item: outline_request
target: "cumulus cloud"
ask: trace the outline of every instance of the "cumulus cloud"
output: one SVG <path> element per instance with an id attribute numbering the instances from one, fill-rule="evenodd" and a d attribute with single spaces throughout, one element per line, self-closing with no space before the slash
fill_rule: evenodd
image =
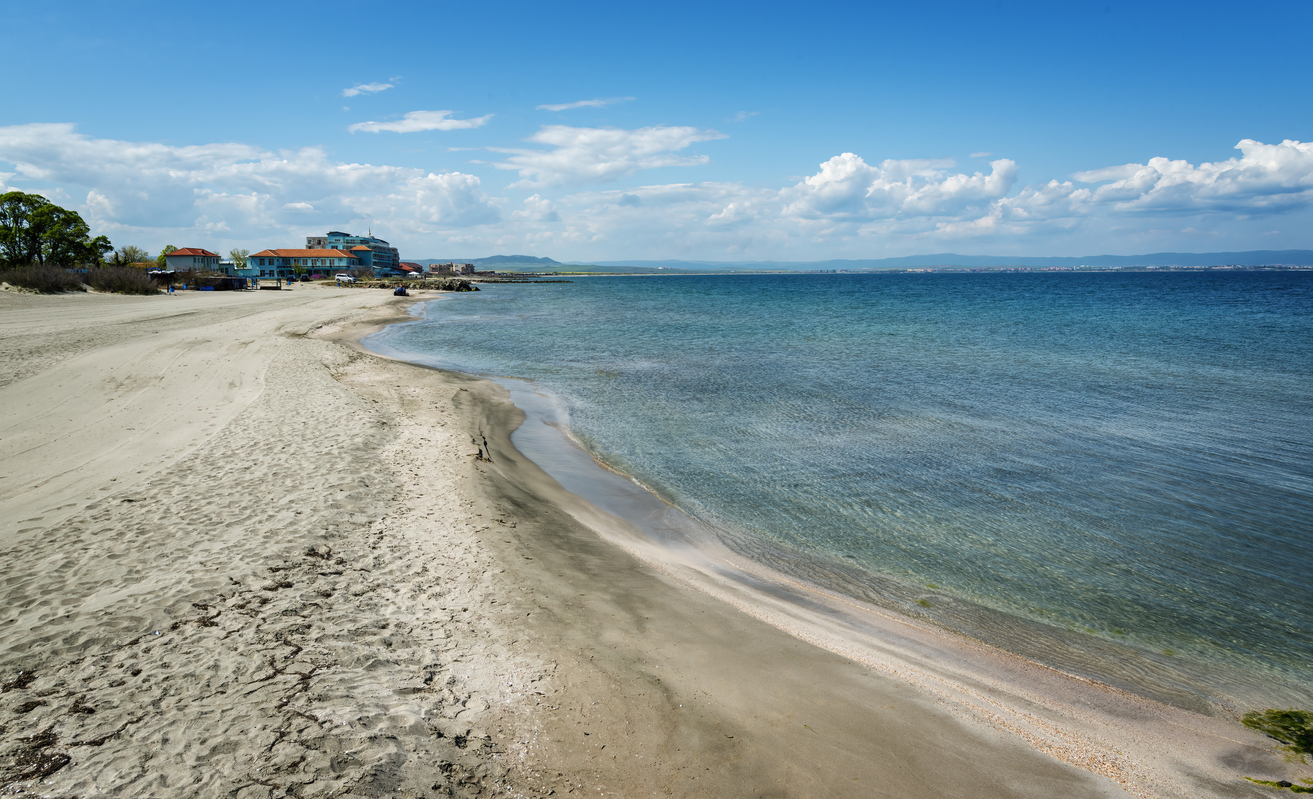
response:
<path id="1" fill-rule="evenodd" d="M 369 83 L 359 84 L 353 87 L 342 90 L 342 97 L 351 97 L 363 94 L 372 94 L 381 92 L 394 87 L 392 83 L 373 82 L 375 83 Z"/>
<path id="2" fill-rule="evenodd" d="M 377 133 L 383 131 L 406 133 L 439 130 L 445 131 L 476 128 L 485 125 L 494 115 L 490 114 L 481 117 L 461 120 L 448 118 L 453 112 L 448 110 L 428 111 L 421 110 L 406 113 L 401 120 L 386 122 L 371 121 L 353 124 L 348 127 L 349 132 L 361 131 Z"/>
<path id="3" fill-rule="evenodd" d="M 719 132 L 688 127 L 653 126 L 634 130 L 615 128 L 582 128 L 554 125 L 543 127 L 527 141 L 551 147 L 543 150 L 528 149 L 488 148 L 493 151 L 510 155 L 506 161 L 493 164 L 500 169 L 519 171 L 521 179 L 519 185 L 534 186 L 559 183 L 602 182 L 628 177 L 642 170 L 661 167 L 700 165 L 710 160 L 706 155 L 677 155 L 678 151 L 698 142 L 727 138 Z"/>
<path id="4" fill-rule="evenodd" d="M 81 187 L 87 192 L 85 205 L 91 221 L 111 227 L 235 230 L 266 235 L 313 218 L 357 219 L 394 217 L 432 228 L 486 224 L 501 218 L 497 204 L 483 192 L 477 177 L 459 173 L 435 174 L 412 168 L 331 161 L 322 149 L 311 147 L 274 153 L 247 145 L 227 143 L 177 147 L 157 143 L 94 139 L 76 132 L 73 124 L 32 124 L 0 128 L 0 162 L 13 163 L 19 175 L 58 184 Z"/>
<path id="5" fill-rule="evenodd" d="M 494 223 L 500 219 L 500 210 L 484 196 L 479 177 L 458 172 L 440 174 L 430 173 L 424 176 L 411 178 L 386 197 L 388 203 L 386 209 L 378 205 L 370 209 L 375 217 L 385 218 L 389 215 L 411 216 L 420 221 L 443 227 L 467 227 Z M 366 201 L 363 206 L 370 207 Z"/>
<path id="6" fill-rule="evenodd" d="M 1117 211 L 1127 213 L 1189 213 L 1208 211 L 1259 213 L 1284 211 L 1313 203 L 1313 144 L 1292 140 L 1270 145 L 1246 138 L 1235 146 L 1243 156 L 1224 161 L 1200 163 L 1197 167 L 1185 161 L 1156 157 L 1143 164 L 1128 164 L 1078 173 L 1072 177 L 1083 183 L 1104 183 L 1093 191 L 1091 202 L 1111 204 Z"/>
<path id="7" fill-rule="evenodd" d="M 987 209 L 991 201 L 1004 197 L 1011 190 L 1018 168 L 1010 159 L 991 161 L 991 173 L 976 172 L 969 175 L 947 171 L 955 164 L 950 160 L 886 160 L 873 167 L 856 154 L 844 153 L 822 164 L 819 172 L 807 178 L 783 194 L 788 203 L 784 210 L 786 214 L 803 218 L 827 218 L 843 220 L 870 220 L 914 216 L 956 216 L 977 209 Z"/>
<path id="8" fill-rule="evenodd" d="M 590 107 L 601 107 L 624 102 L 634 101 L 637 98 L 631 97 L 617 97 L 615 98 L 596 98 L 589 100 L 584 100 L 560 104 L 545 104 L 536 106 L 537 110 L 544 110 L 557 112 L 579 108 Z"/>
<path id="9" fill-rule="evenodd" d="M 847 151 L 825 160 L 808 176 L 768 186 L 715 182 L 638 185 L 628 179 L 650 168 L 704 164 L 708 157 L 688 151 L 695 143 L 723 138 L 723 133 L 690 127 L 606 128 L 542 127 L 523 148 L 498 150 L 505 159 L 490 166 L 518 173 L 516 186 L 533 187 L 512 200 L 489 196 L 478 175 L 339 161 L 317 146 L 275 151 L 232 141 L 184 146 L 90 138 L 68 123 L 0 126 L 0 187 L 68 198 L 99 232 L 154 246 L 169 241 L 222 246 L 293 246 L 302 236 L 328 226 L 370 225 L 412 252 L 437 237 L 466 251 L 532 251 L 564 258 L 617 257 L 641 251 L 656 257 L 861 257 L 942 250 L 949 242 L 987 249 L 1003 243 L 1094 251 L 1112 240 L 1122 249 L 1186 249 L 1207 237 L 1209 248 L 1249 249 L 1282 218 L 1293 220 L 1285 228 L 1304 230 L 1313 216 L 1313 145 L 1295 141 L 1267 144 L 1245 139 L 1235 157 L 1196 165 L 1166 157 L 1084 171 L 1069 178 L 1018 186 L 1018 164 L 1005 158 L 959 166 L 951 159 L 871 159 Z M 1263 239 L 1264 246 L 1303 246 L 1288 230 L 1289 240 Z M 619 185 L 583 190 L 570 187 L 607 181 Z M 1303 208 L 1304 216 L 1279 217 Z"/>
<path id="10" fill-rule="evenodd" d="M 537 193 L 524 200 L 524 208 L 510 213 L 512 219 L 538 223 L 552 223 L 560 221 L 560 217 L 551 201 L 543 198 Z"/>

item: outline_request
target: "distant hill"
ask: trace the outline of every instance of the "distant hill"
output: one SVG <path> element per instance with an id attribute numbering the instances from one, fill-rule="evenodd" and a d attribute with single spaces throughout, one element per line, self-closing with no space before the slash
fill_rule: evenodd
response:
<path id="1" fill-rule="evenodd" d="M 1261 250 L 1242 252 L 1195 253 L 1158 253 L 1126 256 L 1108 255 L 1073 257 L 1040 257 L 965 255 L 946 253 L 874 259 L 840 259 L 807 262 L 783 261 L 718 262 L 714 261 L 648 260 L 600 261 L 595 265 L 691 270 L 776 270 L 899 269 L 944 266 L 967 267 L 1037 267 L 1080 266 L 1111 267 L 1154 266 L 1215 266 L 1236 265 L 1255 266 L 1279 264 L 1313 266 L 1313 250 Z"/>
<path id="2" fill-rule="evenodd" d="M 495 255 L 482 258 L 433 258 L 416 260 L 411 262 L 427 265 L 437 263 L 472 263 L 478 266 L 494 266 L 504 264 L 528 264 L 548 266 L 559 266 L 560 262 L 547 257 L 538 257 L 523 255 Z"/>
<path id="3" fill-rule="evenodd" d="M 1260 250 L 1241 252 L 1186 253 L 1158 253 L 1139 255 L 1097 255 L 1078 257 L 1039 257 L 972 255 L 945 253 L 873 259 L 838 259 L 819 261 L 696 261 L 674 260 L 626 260 L 562 263 L 551 258 L 522 255 L 497 255 L 480 258 L 433 258 L 413 261 L 422 264 L 455 262 L 475 264 L 477 268 L 506 269 L 510 271 L 565 271 L 582 272 L 605 271 L 636 273 L 679 271 L 715 272 L 742 271 L 865 270 L 898 269 L 933 267 L 997 268 L 1006 267 L 1127 267 L 1160 266 L 1202 267 L 1231 265 L 1252 266 L 1276 265 L 1313 266 L 1313 250 Z"/>

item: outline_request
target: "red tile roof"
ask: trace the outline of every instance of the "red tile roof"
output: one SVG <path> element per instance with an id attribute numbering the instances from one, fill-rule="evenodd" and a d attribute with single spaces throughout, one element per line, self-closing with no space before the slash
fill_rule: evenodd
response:
<path id="1" fill-rule="evenodd" d="M 259 257 L 300 258 L 348 258 L 356 261 L 356 257 L 348 252 L 338 250 L 316 249 L 267 249 L 248 256 L 248 258 Z"/>
<path id="2" fill-rule="evenodd" d="M 219 257 L 217 253 L 211 252 L 202 248 L 192 248 L 189 247 L 172 250 L 167 256 L 198 256 Z"/>

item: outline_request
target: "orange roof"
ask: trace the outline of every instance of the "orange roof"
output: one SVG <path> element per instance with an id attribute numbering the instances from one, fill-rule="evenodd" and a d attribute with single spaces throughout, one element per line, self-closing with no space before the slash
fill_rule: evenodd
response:
<path id="1" fill-rule="evenodd" d="M 364 245 L 358 245 L 351 247 L 352 251 L 369 250 L 370 248 Z"/>
<path id="2" fill-rule="evenodd" d="M 247 257 L 317 258 L 349 258 L 353 260 L 357 257 L 345 251 L 322 249 L 267 249 Z"/>
<path id="3" fill-rule="evenodd" d="M 201 248 L 189 248 L 184 248 L 176 249 L 169 253 L 168 256 L 198 256 L 219 257 L 218 254 Z"/>

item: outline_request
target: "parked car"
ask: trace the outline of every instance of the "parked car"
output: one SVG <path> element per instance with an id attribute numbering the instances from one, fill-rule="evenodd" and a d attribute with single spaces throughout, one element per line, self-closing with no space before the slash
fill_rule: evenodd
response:
<path id="1" fill-rule="evenodd" d="M 302 274 L 299 278 L 300 282 L 309 282 L 312 278 L 307 274 Z"/>
<path id="2" fill-rule="evenodd" d="M 349 283 L 355 282 L 355 278 L 348 274 L 344 273 L 335 275 L 334 278 L 337 281 Z"/>

